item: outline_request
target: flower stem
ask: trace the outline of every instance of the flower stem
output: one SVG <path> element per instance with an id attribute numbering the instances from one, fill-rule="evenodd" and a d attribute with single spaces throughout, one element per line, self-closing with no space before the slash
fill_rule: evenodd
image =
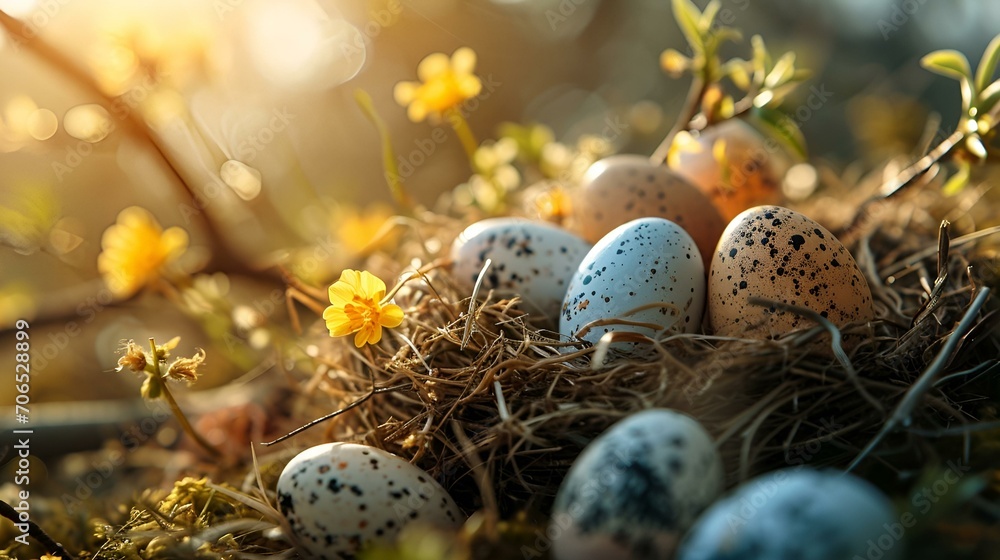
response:
<path id="1" fill-rule="evenodd" d="M 474 162 L 474 157 L 479 144 L 467 121 L 458 108 L 454 108 L 447 111 L 445 115 L 449 123 L 455 131 L 469 160 L 471 168 L 475 169 Z"/>
<path id="2" fill-rule="evenodd" d="M 703 77 L 701 73 L 697 73 L 693 78 L 686 100 L 685 105 L 672 128 L 658 146 L 650 158 L 653 163 L 658 165 L 664 163 L 669 153 L 674 139 L 677 134 L 688 127 L 690 122 L 697 114 L 709 85 L 709 81 Z"/>
<path id="3" fill-rule="evenodd" d="M 213 457 L 217 457 L 221 455 L 220 451 L 211 444 L 195 431 L 182 411 L 167 387 L 167 383 L 163 381 L 158 358 L 154 339 L 151 337 L 149 340 L 152 353 L 152 362 L 154 370 L 154 375 L 161 380 L 161 394 L 166 401 L 185 432 L 190 436 L 204 449 Z"/>

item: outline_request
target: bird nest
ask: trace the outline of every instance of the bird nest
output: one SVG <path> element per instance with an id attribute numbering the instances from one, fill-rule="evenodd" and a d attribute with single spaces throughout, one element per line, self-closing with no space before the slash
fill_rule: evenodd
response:
<path id="1" fill-rule="evenodd" d="M 979 375 L 995 364 L 1000 341 L 983 287 L 996 282 L 995 259 L 978 243 L 994 231 L 956 232 L 940 219 L 957 203 L 927 189 L 875 209 L 865 207 L 865 222 L 843 232 L 873 291 L 877 320 L 838 329 L 810 310 L 790 308 L 814 320 L 816 327 L 771 340 L 748 340 L 699 334 L 678 334 L 647 342 L 653 351 L 645 359 L 620 359 L 601 367 L 603 345 L 591 346 L 561 338 L 545 320 L 522 311 L 517 297 L 506 297 L 481 289 L 472 294 L 459 288 L 435 248 L 447 248 L 463 224 L 434 214 L 415 222 L 388 262 L 430 263 L 408 277 L 395 296 L 409 318 L 369 353 L 356 350 L 349 340 L 329 339 L 318 324 L 311 352 L 317 368 L 307 398 L 317 416 L 337 410 L 323 438 L 364 442 L 407 458 L 439 479 L 466 511 L 484 510 L 503 517 L 526 509 L 546 513 L 569 467 L 588 443 L 621 418 L 650 407 L 674 408 L 698 419 L 719 443 L 730 485 L 769 470 L 797 464 L 860 468 L 870 479 L 882 471 L 907 472 L 928 462 L 943 441 L 961 453 L 958 436 L 971 437 L 974 419 L 982 420 L 993 402 L 981 400 L 987 389 Z M 370 265 L 384 268 L 386 260 L 376 257 Z M 843 346 L 841 340 L 863 341 Z"/>

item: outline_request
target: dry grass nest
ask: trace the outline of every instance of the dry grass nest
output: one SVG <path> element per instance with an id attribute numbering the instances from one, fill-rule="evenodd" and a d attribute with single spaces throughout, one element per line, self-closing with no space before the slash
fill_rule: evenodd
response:
<path id="1" fill-rule="evenodd" d="M 584 446 L 618 420 L 645 408 L 666 406 L 696 417 L 718 441 L 731 485 L 759 473 L 795 464 L 844 468 L 860 457 L 864 476 L 896 481 L 938 459 L 968 456 L 971 441 L 995 419 L 996 393 L 984 373 L 996 366 L 1000 345 L 995 301 L 970 306 L 982 287 L 996 283 L 996 259 L 980 244 L 996 231 L 940 227 L 942 216 L 958 207 L 934 190 L 872 209 L 864 226 L 843 235 L 872 288 L 877 320 L 836 330 L 830 323 L 768 341 L 732 339 L 698 334 L 676 335 L 650 342 L 654 352 L 648 359 L 619 360 L 607 367 L 594 367 L 596 348 L 560 339 L 551 326 L 520 310 L 517 300 L 482 291 L 472 295 L 457 289 L 444 264 L 431 265 L 405 283 L 396 298 L 408 310 L 405 324 L 387 334 L 372 355 L 355 350 L 349 340 L 327 338 L 318 324 L 313 354 L 317 369 L 307 399 L 319 415 L 354 404 L 327 426 L 326 438 L 368 443 L 408 458 L 438 478 L 467 512 L 483 508 L 502 517 L 524 509 L 546 513 L 567 471 Z M 447 247 L 462 225 L 436 215 L 413 225 L 391 262 L 431 262 L 438 256 L 427 247 Z M 832 341 L 844 337 L 864 338 L 846 354 Z M 882 434 L 888 437 L 870 451 L 864 448 Z M 968 329 L 952 336 L 962 319 Z"/>

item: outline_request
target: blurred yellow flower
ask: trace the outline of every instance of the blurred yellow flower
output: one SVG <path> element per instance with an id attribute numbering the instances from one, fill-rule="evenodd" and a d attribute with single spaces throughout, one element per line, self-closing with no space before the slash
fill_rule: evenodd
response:
<path id="1" fill-rule="evenodd" d="M 374 204 L 364 209 L 348 206 L 344 206 L 337 209 L 332 213 L 332 222 L 337 238 L 352 256 L 364 254 L 388 242 L 392 236 L 387 233 L 384 229 L 393 216 L 391 208 L 382 204 Z"/>
<path id="2" fill-rule="evenodd" d="M 116 297 L 122 298 L 129 297 L 158 276 L 163 267 L 173 261 L 184 252 L 188 244 L 188 235 L 182 228 L 174 227 L 164 230 L 149 212 L 139 207 L 131 207 L 120 211 L 116 223 L 105 230 L 102 239 L 102 251 L 98 258 L 98 269 L 106 284 Z"/>
<path id="3" fill-rule="evenodd" d="M 329 295 L 331 305 L 324 311 L 323 316 L 331 336 L 341 336 L 356 333 L 354 341 L 356 347 L 360 348 L 367 344 L 376 344 L 382 337 L 382 327 L 391 328 L 400 325 L 403 319 L 403 311 L 398 305 L 381 303 L 387 290 L 384 282 L 367 271 L 359 271 L 347 269 L 342 272 L 340 279 L 329 287 Z"/>
<path id="4" fill-rule="evenodd" d="M 466 100 L 478 95 L 482 87 L 481 81 L 473 72 L 476 62 L 476 53 L 471 48 L 461 47 L 454 52 L 450 58 L 445 53 L 433 53 L 422 60 L 418 65 L 417 74 L 420 82 L 398 82 L 394 89 L 394 98 L 400 105 L 408 106 L 408 116 L 412 122 L 422 122 L 429 114 L 433 118 L 439 118 L 447 111 L 456 107 Z"/>

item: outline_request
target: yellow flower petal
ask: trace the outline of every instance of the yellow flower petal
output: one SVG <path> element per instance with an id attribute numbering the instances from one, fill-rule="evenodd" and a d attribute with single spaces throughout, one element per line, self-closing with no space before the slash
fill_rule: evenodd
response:
<path id="1" fill-rule="evenodd" d="M 453 72 L 457 74 L 469 74 L 473 72 L 477 61 L 477 56 L 474 50 L 468 47 L 461 47 L 454 52 L 451 58 L 451 64 Z"/>
<path id="2" fill-rule="evenodd" d="M 392 304 L 383 305 L 379 318 L 379 322 L 382 327 L 393 328 L 398 326 L 402 323 L 404 316 L 403 310 L 398 305 Z"/>
<path id="3" fill-rule="evenodd" d="M 448 56 L 443 53 L 433 53 L 424 58 L 419 64 L 417 70 L 418 78 L 423 82 L 427 82 L 448 71 L 450 67 L 450 62 Z"/>
<path id="4" fill-rule="evenodd" d="M 409 104 L 416 98 L 419 86 L 418 83 L 406 81 L 402 81 L 397 83 L 394 87 L 393 94 L 395 101 L 399 104 L 404 106 Z"/>
<path id="5" fill-rule="evenodd" d="M 352 301 L 355 291 L 345 282 L 338 281 L 331 285 L 328 291 L 329 299 L 331 304 L 338 305 L 342 308 L 344 304 Z"/>
<path id="6" fill-rule="evenodd" d="M 456 85 L 463 98 L 468 99 L 477 96 L 481 92 L 482 84 L 479 78 L 474 75 L 464 75 L 456 77 Z"/>
<path id="7" fill-rule="evenodd" d="M 189 237 L 186 231 L 178 227 L 172 227 L 164 231 L 160 239 L 161 249 L 167 256 L 173 256 L 187 249 L 189 241 Z"/>
<path id="8" fill-rule="evenodd" d="M 361 291 L 362 296 L 375 302 L 379 302 L 384 297 L 386 290 L 386 286 L 382 280 L 366 271 L 362 271 L 360 275 Z"/>
<path id="9" fill-rule="evenodd" d="M 163 267 L 180 256 L 188 246 L 188 235 L 182 228 L 173 227 L 165 231 L 151 214 L 141 207 L 128 207 L 118 214 L 116 223 L 108 227 L 102 235 L 101 243 L 102 251 L 97 260 L 98 269 L 105 283 L 115 296 L 122 298 L 129 297 L 158 276 Z"/>
<path id="10" fill-rule="evenodd" d="M 408 118 L 413 122 L 422 122 L 428 116 L 428 109 L 426 103 L 420 99 L 415 100 L 409 105 L 407 113 Z"/>
<path id="11" fill-rule="evenodd" d="M 353 295 L 360 293 L 361 287 L 361 273 L 352 269 L 345 269 L 342 273 L 338 282 L 343 284 L 350 290 L 352 294 L 350 299 L 353 299 Z"/>

